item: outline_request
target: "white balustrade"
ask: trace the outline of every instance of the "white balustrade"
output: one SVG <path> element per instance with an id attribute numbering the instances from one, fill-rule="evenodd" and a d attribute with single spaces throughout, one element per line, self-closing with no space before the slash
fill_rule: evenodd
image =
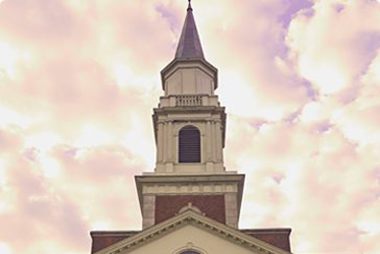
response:
<path id="1" fill-rule="evenodd" d="M 211 96 L 203 94 L 199 94 L 195 95 L 173 95 L 160 97 L 160 102 L 159 107 L 185 107 L 204 106 L 219 106 L 218 97 L 216 96 Z"/>
<path id="2" fill-rule="evenodd" d="M 177 95 L 176 98 L 176 106 L 201 106 L 202 104 L 202 95 Z"/>

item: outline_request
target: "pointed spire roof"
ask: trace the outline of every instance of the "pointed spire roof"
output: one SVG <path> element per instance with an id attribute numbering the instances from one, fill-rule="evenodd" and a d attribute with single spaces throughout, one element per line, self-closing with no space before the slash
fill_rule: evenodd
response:
<path id="1" fill-rule="evenodd" d="M 188 8 L 187 9 L 187 13 L 185 21 L 180 38 L 175 56 L 175 59 L 181 60 L 190 59 L 204 59 L 203 51 L 200 40 L 197 30 L 193 14 L 193 10 L 191 6 L 191 0 L 189 0 Z"/>
<path id="2" fill-rule="evenodd" d="M 165 68 L 161 70 L 161 75 L 162 87 L 165 91 L 165 80 L 170 72 L 174 70 L 178 66 L 182 64 L 191 62 L 200 64 L 204 67 L 210 72 L 214 79 L 214 89 L 217 89 L 218 85 L 218 79 L 217 75 L 218 71 L 215 67 L 206 60 L 204 56 L 200 40 L 196 26 L 193 14 L 193 10 L 191 4 L 191 0 L 188 0 L 189 2 L 187 10 L 187 14 L 179 41 L 176 53 L 174 58 Z"/>

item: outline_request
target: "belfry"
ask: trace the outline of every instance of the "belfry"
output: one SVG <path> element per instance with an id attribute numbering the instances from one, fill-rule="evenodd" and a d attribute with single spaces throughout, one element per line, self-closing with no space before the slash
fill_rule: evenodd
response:
<path id="1" fill-rule="evenodd" d="M 142 231 L 92 231 L 92 253 L 100 254 L 123 253 L 201 254 L 224 253 L 255 253 L 278 254 L 290 253 L 289 235 L 291 229 L 238 229 L 240 211 L 245 175 L 226 170 L 223 159 L 223 149 L 225 145 L 226 119 L 225 109 L 220 103 L 215 91 L 218 86 L 218 70 L 206 60 L 194 19 L 192 6 L 189 0 L 185 21 L 174 58 L 161 72 L 161 79 L 164 95 L 159 98 L 159 103 L 153 114 L 153 122 L 156 147 L 156 163 L 154 172 L 141 175 L 135 177 L 142 218 Z"/>

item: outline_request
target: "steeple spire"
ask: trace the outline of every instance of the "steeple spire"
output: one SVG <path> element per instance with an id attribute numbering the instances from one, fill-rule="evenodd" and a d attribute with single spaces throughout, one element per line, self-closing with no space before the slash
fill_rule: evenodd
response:
<path id="1" fill-rule="evenodd" d="M 191 0 L 188 0 L 188 6 L 187 11 L 192 11 L 191 2 Z"/>
<path id="2" fill-rule="evenodd" d="M 182 31 L 181 35 L 176 52 L 175 59 L 181 60 L 192 59 L 204 59 L 203 51 L 202 48 L 196 26 L 192 11 L 193 11 L 191 4 L 191 0 L 189 0 L 185 22 Z"/>

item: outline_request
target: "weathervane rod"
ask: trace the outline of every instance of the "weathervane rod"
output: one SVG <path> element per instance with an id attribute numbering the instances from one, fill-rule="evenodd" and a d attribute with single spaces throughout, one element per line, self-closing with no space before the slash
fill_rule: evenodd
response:
<path id="1" fill-rule="evenodd" d="M 193 10 L 191 4 L 191 0 L 188 0 L 188 6 L 187 11 L 192 11 Z"/>

